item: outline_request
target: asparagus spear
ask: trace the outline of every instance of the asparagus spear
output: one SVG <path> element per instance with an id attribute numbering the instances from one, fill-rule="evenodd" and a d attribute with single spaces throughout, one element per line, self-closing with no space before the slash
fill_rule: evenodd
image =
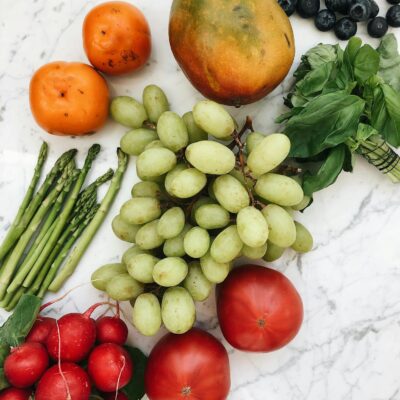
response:
<path id="1" fill-rule="evenodd" d="M 99 209 L 87 228 L 86 228 L 79 241 L 69 256 L 64 266 L 49 286 L 49 290 L 54 292 L 58 291 L 68 277 L 73 273 L 85 251 L 91 242 L 96 232 L 103 221 L 115 197 L 119 190 L 124 173 L 128 163 L 128 157 L 119 147 L 117 151 L 118 159 L 118 167 L 110 184 L 108 191 L 102 201 Z"/>
<path id="2" fill-rule="evenodd" d="M 25 293 L 26 289 L 22 287 L 15 291 L 17 292 L 12 293 L 12 297 L 9 302 L 5 307 L 6 312 L 7 311 L 11 311 L 15 308 L 23 294 Z"/>
<path id="3" fill-rule="evenodd" d="M 65 167 L 76 154 L 76 150 L 72 149 L 63 154 L 57 161 L 46 177 L 46 178 L 42 185 L 34 197 L 28 200 L 24 199 L 25 204 L 30 203 L 24 211 L 21 210 L 18 223 L 11 227 L 5 239 L 0 247 L 0 260 L 2 260 L 13 246 L 23 234 L 37 211 L 40 207 L 47 193 Z M 40 169 L 44 162 L 40 156 L 38 172 L 40 176 Z M 33 191 L 36 184 L 35 181 L 33 186 L 28 191 Z M 34 179 L 39 179 L 35 171 Z M 47 147 L 44 151 L 47 153 Z"/>
<path id="4" fill-rule="evenodd" d="M 59 268 L 67 256 L 69 252 L 73 245 L 89 224 L 99 209 L 100 205 L 96 205 L 89 213 L 84 220 L 73 233 L 64 244 L 61 250 L 57 248 L 56 256 L 47 268 L 46 267 L 41 270 L 30 290 L 37 294 L 38 291 L 38 297 L 43 298 L 46 293 L 48 288 L 55 276 Z"/>
<path id="5" fill-rule="evenodd" d="M 11 279 L 27 245 L 39 227 L 44 217 L 62 190 L 69 177 L 66 171 L 64 171 L 57 184 L 51 191 L 42 203 L 25 231 L 19 239 L 6 264 L 4 265 L 0 275 L 0 299 L 2 299 L 7 289 L 7 286 Z"/>
<path id="6" fill-rule="evenodd" d="M 63 204 L 65 199 L 70 191 L 71 187 L 79 173 L 79 170 L 74 170 L 68 179 L 62 191 L 55 202 L 39 234 L 35 240 L 23 262 L 19 268 L 17 273 L 7 289 L 8 292 L 13 292 L 21 285 L 26 276 L 32 268 L 49 239 L 55 228 L 55 220 Z"/>
<path id="7" fill-rule="evenodd" d="M 61 213 L 57 219 L 55 228 L 37 260 L 36 261 L 34 268 L 39 268 L 44 265 L 53 248 L 60 236 L 65 226 L 68 221 L 75 204 L 80 191 L 93 162 L 100 150 L 100 145 L 94 144 L 89 150 L 83 167 L 68 199 L 67 200 Z M 2 282 L 0 278 L 0 284 Z"/>

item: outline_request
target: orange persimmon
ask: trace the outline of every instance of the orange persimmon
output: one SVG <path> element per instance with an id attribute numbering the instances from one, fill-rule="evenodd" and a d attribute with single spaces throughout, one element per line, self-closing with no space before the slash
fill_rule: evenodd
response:
<path id="1" fill-rule="evenodd" d="M 34 74 L 30 83 L 30 104 L 32 113 L 36 121 L 40 126 L 51 134 L 79 136 L 95 132 L 102 127 L 108 117 L 109 99 L 109 91 L 105 79 L 89 65 L 76 62 L 52 62 L 41 67 Z"/>
<path id="2" fill-rule="evenodd" d="M 139 9 L 128 3 L 120 1 L 111 1 L 99 5 L 93 8 L 86 16 L 83 25 L 83 39 L 85 52 L 91 64 L 97 69 L 105 73 L 112 75 L 118 75 L 128 73 L 136 70 L 143 66 L 149 58 L 151 50 L 151 36 L 149 26 L 145 17 Z"/>

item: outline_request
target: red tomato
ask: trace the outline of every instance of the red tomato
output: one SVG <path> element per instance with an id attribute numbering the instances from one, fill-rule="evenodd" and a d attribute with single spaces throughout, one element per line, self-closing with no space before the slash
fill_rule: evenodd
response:
<path id="1" fill-rule="evenodd" d="M 153 349 L 149 357 L 145 377 L 146 392 L 150 400 L 179 400 L 183 398 L 190 400 L 222 400 L 227 398 L 230 387 L 230 374 L 228 354 L 222 344 L 210 334 L 195 328 L 182 335 L 168 334 L 161 339 Z"/>
<path id="2" fill-rule="evenodd" d="M 233 270 L 226 280 L 218 287 L 217 306 L 218 316 L 221 329 L 227 341 L 235 348 L 246 351 L 259 352 L 267 352 L 279 349 L 291 341 L 296 335 L 300 329 L 303 317 L 303 308 L 301 298 L 293 285 L 284 275 L 277 271 L 257 265 L 245 265 Z"/>

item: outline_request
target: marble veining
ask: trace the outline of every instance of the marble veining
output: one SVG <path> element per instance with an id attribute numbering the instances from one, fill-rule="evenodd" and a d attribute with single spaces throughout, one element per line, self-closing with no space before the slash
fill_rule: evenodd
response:
<path id="1" fill-rule="evenodd" d="M 363 160 L 358 159 L 354 174 L 342 174 L 335 185 L 316 195 L 314 205 L 297 218 L 309 227 L 315 238 L 314 252 L 302 256 L 289 252 L 273 266 L 286 274 L 301 292 L 305 308 L 305 320 L 299 335 L 288 347 L 270 354 L 249 354 L 236 351 L 224 342 L 230 355 L 232 381 L 231 400 L 400 400 L 400 232 L 400 186 L 395 186 Z M 99 1 L 73 0 L 0 0 L 0 239 L 4 236 L 31 177 L 31 171 L 42 139 L 50 144 L 49 166 L 61 152 L 72 147 L 78 147 L 80 163 L 89 146 L 97 140 L 104 148 L 91 173 L 92 178 L 116 163 L 115 150 L 125 129 L 111 122 L 95 136 L 74 139 L 49 136 L 35 124 L 29 110 L 28 92 L 29 80 L 34 70 L 46 62 L 57 60 L 86 61 L 81 42 L 81 28 L 84 15 Z M 130 76 L 108 79 L 113 94 L 127 94 L 140 98 L 142 90 L 148 83 L 157 83 L 165 89 L 174 110 L 180 113 L 186 112 L 201 96 L 190 85 L 178 67 L 169 48 L 167 29 L 170 0 L 130 0 L 143 10 L 152 28 L 154 50 L 150 61 L 140 72 Z M 132 159 L 120 193 L 109 216 L 82 260 L 77 272 L 62 291 L 84 284 L 47 312 L 52 315 L 78 310 L 82 311 L 104 296 L 90 286 L 89 279 L 92 271 L 101 264 L 116 261 L 128 246 L 114 237 L 110 227 L 111 220 L 137 180 Z M 255 104 L 232 111 L 240 121 L 247 115 L 253 116 L 256 129 L 271 132 L 277 129 L 273 119 L 283 111 L 282 97 L 292 83 L 290 77 L 267 98 Z M 297 42 L 296 63 L 307 49 L 321 41 L 335 43 L 334 35 L 317 32 L 312 23 L 296 17 L 292 19 Z M 223 340 L 216 317 L 214 297 L 198 306 L 198 325 Z M 131 327 L 130 342 L 148 352 L 163 332 L 154 338 L 143 338 Z M 361 38 L 367 39 L 365 26 L 359 27 Z M 126 303 L 122 311 L 129 318 L 131 309 Z M 379 5 L 385 13 L 389 4 L 380 0 Z M 0 311 L 0 321 L 6 317 L 6 313 Z"/>

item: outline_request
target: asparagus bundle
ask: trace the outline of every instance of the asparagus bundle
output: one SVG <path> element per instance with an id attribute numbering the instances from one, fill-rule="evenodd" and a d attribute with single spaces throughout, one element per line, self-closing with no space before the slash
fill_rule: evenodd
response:
<path id="1" fill-rule="evenodd" d="M 79 261 L 95 234 L 108 211 L 118 190 L 127 165 L 128 157 L 118 148 L 118 168 L 116 173 L 111 169 L 82 190 L 86 178 L 96 157 L 100 150 L 100 146 L 96 144 L 89 149 L 84 165 L 81 170 L 77 169 L 74 158 L 77 151 L 73 149 L 66 152 L 58 159 L 38 190 L 36 190 L 48 152 L 47 143 L 42 144 L 32 180 L 16 216 L 0 248 L 0 261 L 2 265 L 0 271 L 0 306 L 12 311 L 23 293 L 30 293 L 43 297 L 49 288 L 54 291 L 58 290 L 75 269 Z M 100 205 L 97 200 L 97 189 L 110 179 L 112 183 Z M 70 254 L 71 249 L 78 240 L 77 245 Z M 58 271 L 65 261 L 65 267 Z"/>

